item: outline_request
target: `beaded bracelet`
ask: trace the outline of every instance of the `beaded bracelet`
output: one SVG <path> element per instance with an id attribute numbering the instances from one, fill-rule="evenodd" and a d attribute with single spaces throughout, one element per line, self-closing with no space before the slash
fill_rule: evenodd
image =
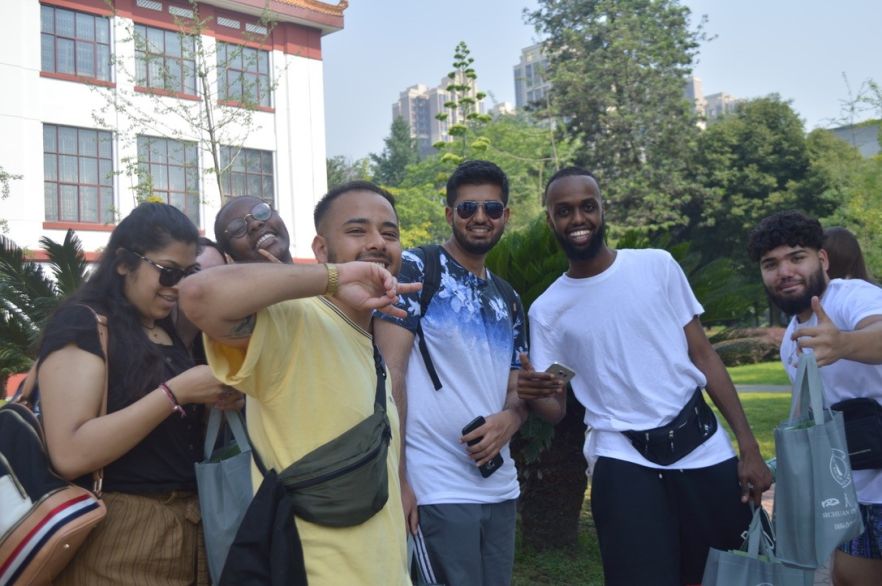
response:
<path id="1" fill-rule="evenodd" d="M 173 392 L 170 388 L 166 383 L 160 383 L 159 387 L 165 394 L 171 403 L 173 407 L 173 411 L 178 413 L 182 418 L 186 417 L 186 413 L 182 406 L 179 403 L 176 397 Z"/>

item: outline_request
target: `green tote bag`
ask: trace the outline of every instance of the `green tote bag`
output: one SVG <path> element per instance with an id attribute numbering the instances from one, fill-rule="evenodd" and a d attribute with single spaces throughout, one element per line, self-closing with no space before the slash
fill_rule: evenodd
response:
<path id="1" fill-rule="evenodd" d="M 775 542 L 774 535 L 765 512 L 761 507 L 754 511 L 754 515 L 747 531 L 745 542 L 740 550 L 724 551 L 710 548 L 701 586 L 813 586 L 814 571 L 783 565 L 774 555 Z"/>
<path id="2" fill-rule="evenodd" d="M 221 411 L 213 407 L 209 415 L 204 449 L 205 461 L 195 464 L 197 485 L 209 572 L 213 583 L 218 584 L 229 549 L 251 501 L 253 492 L 250 474 L 251 448 L 239 413 L 235 411 Z M 226 420 L 234 439 L 215 449 L 222 419 Z"/>
<path id="3" fill-rule="evenodd" d="M 800 358 L 789 418 L 775 429 L 777 466 L 774 511 L 774 522 L 777 539 L 776 556 L 785 563 L 808 568 L 816 568 L 823 565 L 838 545 L 859 535 L 863 530 L 846 444 L 842 413 L 824 408 L 822 383 L 814 355 L 806 351 Z"/>

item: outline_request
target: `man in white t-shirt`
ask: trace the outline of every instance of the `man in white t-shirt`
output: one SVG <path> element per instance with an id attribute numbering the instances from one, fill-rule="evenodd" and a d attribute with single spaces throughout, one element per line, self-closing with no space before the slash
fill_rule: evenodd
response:
<path id="1" fill-rule="evenodd" d="M 526 364 L 518 382 L 520 396 L 525 399 L 543 396 L 554 384 L 543 370 L 556 360 L 576 371 L 572 384 L 575 396 L 586 408 L 585 423 L 592 428 L 583 450 L 592 472 L 591 501 L 607 586 L 645 584 L 678 586 L 700 583 L 709 548 L 736 549 L 750 521 L 748 498 L 757 503 L 772 482 L 733 385 L 723 365 L 707 339 L 698 317 L 703 312 L 677 262 L 664 250 L 613 250 L 604 243 L 603 203 L 596 179 L 584 169 L 566 168 L 553 175 L 545 190 L 546 219 L 569 261 L 569 269 L 530 306 L 531 361 L 537 370 Z M 740 448 L 740 462 L 735 456 L 727 435 L 701 397 L 704 387 L 733 429 Z"/>
<path id="2" fill-rule="evenodd" d="M 763 282 L 770 299 L 785 313 L 793 316 L 784 335 L 780 351 L 781 359 L 791 379 L 795 379 L 799 352 L 809 350 L 815 354 L 824 388 L 826 406 L 846 400 L 866 397 L 882 404 L 882 289 L 861 279 L 829 279 L 826 273 L 829 258 L 822 248 L 823 232 L 820 222 L 796 211 L 784 211 L 765 217 L 751 233 L 748 245 L 749 256 L 759 263 Z M 882 469 L 862 469 L 852 471 L 866 531 L 862 535 L 844 544 L 834 553 L 833 583 L 847 585 L 878 585 L 882 579 Z"/>

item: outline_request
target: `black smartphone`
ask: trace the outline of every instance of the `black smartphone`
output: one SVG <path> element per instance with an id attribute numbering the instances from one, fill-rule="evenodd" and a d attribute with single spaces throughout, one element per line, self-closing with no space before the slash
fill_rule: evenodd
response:
<path id="1" fill-rule="evenodd" d="M 503 465 L 503 459 L 500 453 L 493 458 L 478 468 L 483 478 L 487 478 L 492 474 Z M 483 416 L 478 416 L 465 426 L 462 430 L 462 435 L 466 435 L 472 431 L 484 425 L 486 421 Z M 474 445 L 481 441 L 482 438 L 477 438 L 468 442 L 469 446 Z"/>

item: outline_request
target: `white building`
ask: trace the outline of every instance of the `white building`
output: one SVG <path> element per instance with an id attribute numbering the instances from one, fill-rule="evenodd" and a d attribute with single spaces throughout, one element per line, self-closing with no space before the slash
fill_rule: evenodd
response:
<path id="1" fill-rule="evenodd" d="M 720 92 L 706 96 L 705 101 L 705 115 L 707 120 L 710 121 L 728 114 L 735 112 L 739 104 L 744 101 L 724 92 Z"/>
<path id="2" fill-rule="evenodd" d="M 548 62 L 543 52 L 542 44 L 536 44 L 522 49 L 519 63 L 513 67 L 516 100 L 515 107 L 520 110 L 531 104 L 538 103 L 544 104 L 547 94 L 551 88 L 551 82 L 546 80 L 546 74 Z"/>
<path id="3" fill-rule="evenodd" d="M 115 0 L 112 5 L 104 0 L 7 0 L 0 3 L 0 82 L 4 88 L 0 106 L 0 168 L 21 178 L 10 183 L 10 196 L 0 202 L 0 217 L 8 222 L 7 236 L 22 247 L 37 251 L 41 235 L 60 241 L 69 227 L 77 232 L 91 261 L 105 244 L 115 223 L 138 204 L 138 197 L 151 196 L 181 207 L 207 236 L 214 238 L 213 221 L 222 201 L 212 162 L 203 125 L 185 123 L 180 116 L 183 105 L 199 119 L 204 119 L 206 95 L 217 119 L 233 121 L 220 132 L 224 195 L 255 195 L 273 203 L 290 230 L 293 257 L 311 260 L 312 210 L 326 188 L 322 36 L 342 29 L 346 0 L 333 4 L 310 0 L 270 0 L 266 3 L 249 0 L 202 0 L 195 6 L 184 0 Z M 191 27 L 194 17 L 203 22 L 199 38 L 204 51 L 195 48 L 195 39 L 181 34 L 182 27 Z M 199 58 L 208 61 L 207 93 L 194 71 Z"/>

